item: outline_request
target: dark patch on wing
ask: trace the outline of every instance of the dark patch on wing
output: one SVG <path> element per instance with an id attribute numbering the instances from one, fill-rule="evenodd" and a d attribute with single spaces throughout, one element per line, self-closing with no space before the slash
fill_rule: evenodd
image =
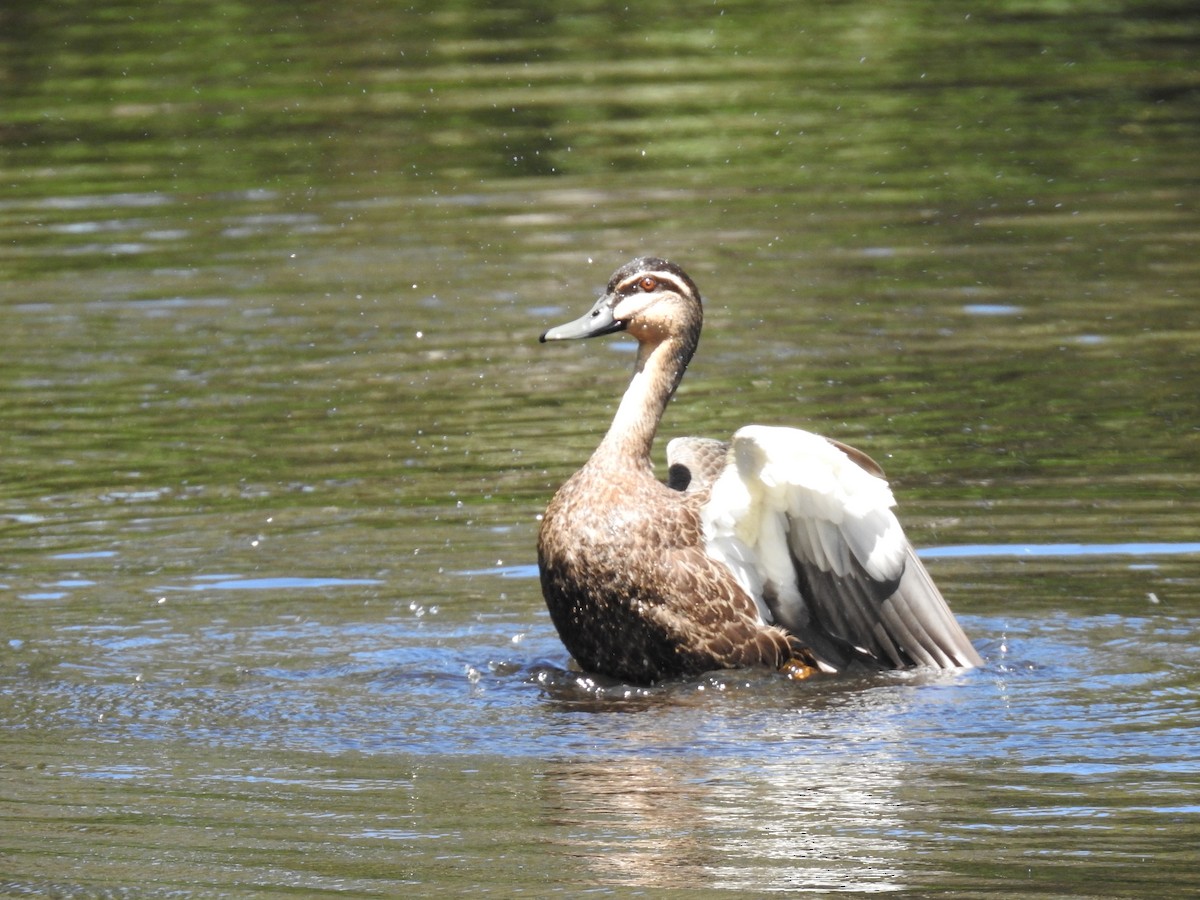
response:
<path id="1" fill-rule="evenodd" d="M 727 462 L 729 444 L 715 439 L 691 437 L 673 439 L 668 446 L 668 472 L 667 485 L 675 490 L 693 492 L 707 490 L 722 472 Z"/>
<path id="2" fill-rule="evenodd" d="M 841 670 L 856 663 L 873 668 L 903 668 L 921 664 L 943 668 L 967 665 L 981 665 L 981 661 L 911 546 L 907 547 L 905 569 L 898 580 L 886 583 L 872 579 L 855 559 L 852 571 L 843 577 L 792 556 L 799 588 L 806 607 L 796 611 L 781 609 L 772 591 L 764 597 L 777 622 L 807 644 L 817 660 Z"/>

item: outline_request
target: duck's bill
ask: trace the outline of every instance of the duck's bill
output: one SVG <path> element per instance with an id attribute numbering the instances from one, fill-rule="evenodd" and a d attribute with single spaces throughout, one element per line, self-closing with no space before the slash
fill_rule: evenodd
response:
<path id="1" fill-rule="evenodd" d="M 540 342 L 586 338 L 598 336 L 623 330 L 626 326 L 625 322 L 614 319 L 612 297 L 606 296 L 601 298 L 585 315 L 571 322 L 551 328 L 540 336 Z"/>

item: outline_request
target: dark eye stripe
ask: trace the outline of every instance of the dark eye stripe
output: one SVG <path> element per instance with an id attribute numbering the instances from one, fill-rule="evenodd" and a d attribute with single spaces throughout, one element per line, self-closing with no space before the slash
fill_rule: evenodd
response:
<path id="1" fill-rule="evenodd" d="M 665 285 L 682 295 L 687 295 L 687 291 L 671 273 L 660 271 L 640 271 L 619 284 L 617 292 L 624 293 L 634 290 L 641 290 L 641 282 L 648 277 L 654 278 L 660 286 Z"/>

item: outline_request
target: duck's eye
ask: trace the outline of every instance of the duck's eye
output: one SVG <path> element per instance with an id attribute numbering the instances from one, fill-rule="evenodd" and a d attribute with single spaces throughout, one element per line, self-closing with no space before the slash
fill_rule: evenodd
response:
<path id="1" fill-rule="evenodd" d="M 652 292 L 658 285 L 657 279 L 651 276 L 645 276 L 639 283 L 639 285 L 644 292 Z"/>

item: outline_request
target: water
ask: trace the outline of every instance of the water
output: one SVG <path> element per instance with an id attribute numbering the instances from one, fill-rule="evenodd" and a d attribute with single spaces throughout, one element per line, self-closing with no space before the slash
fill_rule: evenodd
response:
<path id="1" fill-rule="evenodd" d="M 306 896 L 848 893 L 1152 897 L 1195 890 L 1200 838 L 1198 703 L 1198 333 L 1196 13 L 1186 4 L 953 7 L 928 3 L 562 9 L 359 6 L 334 12 L 290 6 L 63 2 L 0 13 L 0 266 L 4 327 L 0 334 L 0 892 L 37 896 Z M 629 344 L 616 338 L 548 349 L 536 334 L 585 310 L 614 267 L 640 252 L 672 256 L 694 275 L 708 301 L 702 348 L 664 423 L 664 432 L 725 435 L 750 420 L 805 425 L 864 448 L 889 470 L 909 532 L 988 663 L 982 671 L 791 683 L 763 674 L 729 673 L 646 689 L 595 681 L 570 670 L 531 575 L 537 517 L 556 485 L 591 452 L 629 375 Z"/>

